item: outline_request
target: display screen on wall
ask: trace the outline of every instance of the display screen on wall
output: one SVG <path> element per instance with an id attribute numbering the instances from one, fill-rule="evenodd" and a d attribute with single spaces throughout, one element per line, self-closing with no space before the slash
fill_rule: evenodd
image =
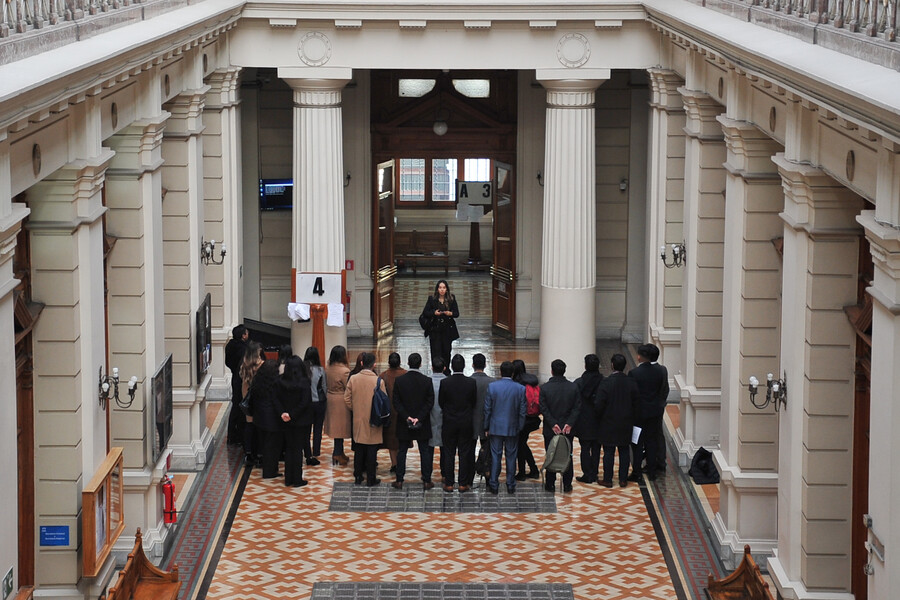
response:
<path id="1" fill-rule="evenodd" d="M 152 377 L 153 411 L 155 418 L 155 428 L 153 448 L 153 463 L 157 461 L 165 449 L 172 434 L 173 412 L 173 387 L 172 383 L 173 371 L 173 366 L 172 354 L 169 354 Z"/>
<path id="2" fill-rule="evenodd" d="M 260 179 L 259 185 L 260 195 L 260 210 L 266 211 L 281 210 L 290 210 L 292 207 L 293 185 L 292 179 Z"/>
<path id="3" fill-rule="evenodd" d="M 208 293 L 198 309 L 196 315 L 196 341 L 197 363 L 197 383 L 199 384 L 203 379 L 211 363 L 211 295 Z"/>

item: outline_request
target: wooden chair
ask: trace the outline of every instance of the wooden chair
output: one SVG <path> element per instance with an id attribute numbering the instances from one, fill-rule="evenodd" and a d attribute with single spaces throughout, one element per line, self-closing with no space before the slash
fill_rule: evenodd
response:
<path id="1" fill-rule="evenodd" d="M 115 585 L 109 589 L 105 600 L 176 600 L 182 584 L 179 580 L 177 565 L 169 572 L 162 571 L 150 562 L 143 551 L 141 531 L 138 527 L 133 551 L 128 555 L 128 559 L 124 567 L 120 572 Z"/>
<path id="2" fill-rule="evenodd" d="M 743 559 L 734 572 L 720 580 L 714 580 L 712 575 L 708 576 L 706 594 L 709 600 L 774 600 L 768 585 L 763 578 L 759 567 L 751 556 L 750 545 L 745 545 Z"/>

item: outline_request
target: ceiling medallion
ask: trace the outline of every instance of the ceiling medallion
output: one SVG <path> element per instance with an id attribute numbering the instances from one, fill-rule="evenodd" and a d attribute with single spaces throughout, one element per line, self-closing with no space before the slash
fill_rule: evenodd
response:
<path id="1" fill-rule="evenodd" d="M 590 57 L 590 45 L 586 37 L 579 33 L 569 33 L 562 37 L 558 43 L 557 48 L 557 54 L 559 62 L 566 67 L 571 68 L 580 67 L 586 63 Z"/>
<path id="2" fill-rule="evenodd" d="M 325 64 L 331 59 L 332 49 L 330 41 L 324 33 L 318 32 L 308 32 L 301 37 L 298 47 L 298 53 L 302 62 L 309 66 L 320 66 Z"/>

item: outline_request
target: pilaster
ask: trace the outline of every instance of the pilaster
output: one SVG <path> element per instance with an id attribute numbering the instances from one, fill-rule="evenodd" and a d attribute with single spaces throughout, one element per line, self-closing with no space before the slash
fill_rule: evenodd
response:
<path id="1" fill-rule="evenodd" d="M 27 226 L 31 235 L 33 301 L 44 303 L 44 309 L 34 328 L 35 526 L 57 525 L 69 527 L 70 546 L 38 547 L 35 565 L 36 584 L 58 597 L 73 596 L 79 593 L 75 584 L 81 577 L 80 532 L 81 489 L 105 457 L 107 449 L 106 414 L 98 403 L 97 384 L 98 367 L 106 370 L 103 255 L 102 194 L 106 170 L 113 153 L 105 149 L 99 157 L 72 162 L 32 187 L 27 198 L 31 214 Z"/>
<path id="2" fill-rule="evenodd" d="M 648 69 L 651 86 L 650 117 L 649 181 L 647 235 L 652 252 L 648 255 L 649 284 L 648 293 L 648 317 L 649 339 L 660 348 L 660 362 L 672 366 L 681 364 L 681 321 L 683 268 L 666 269 L 654 248 L 664 244 L 683 242 L 685 141 L 684 137 L 685 115 L 683 100 L 677 90 L 684 82 L 676 72 L 664 69 Z M 670 384 L 673 388 L 676 369 L 670 368 Z"/>
<path id="3" fill-rule="evenodd" d="M 560 358 L 572 367 L 582 364 L 584 355 L 596 351 L 595 313 L 596 257 L 595 90 L 603 81 L 570 79 L 541 82 L 547 90 L 541 284 L 541 334 L 539 360 L 539 377 L 543 380 L 549 378 L 551 361 Z"/>
<path id="4" fill-rule="evenodd" d="M 227 399 L 231 396 L 224 363 L 224 346 L 229 338 L 231 329 L 242 321 L 243 312 L 241 279 L 243 226 L 240 216 L 241 193 L 240 112 L 239 90 L 240 68 L 225 68 L 213 72 L 207 79 L 211 88 L 207 96 L 203 111 L 204 197 L 204 210 L 203 237 L 207 240 L 215 240 L 217 249 L 224 243 L 228 249 L 222 265 L 205 265 L 206 291 L 211 294 L 212 308 L 212 361 L 210 372 L 213 377 L 210 391 Z"/>
<path id="5" fill-rule="evenodd" d="M 726 172 L 723 165 L 727 156 L 721 127 L 716 118 L 724 108 L 705 93 L 679 88 L 685 106 L 686 118 L 685 122 L 684 215 L 683 232 L 687 258 L 684 269 L 682 305 L 682 369 L 674 377 L 681 396 L 681 411 L 679 427 L 676 437 L 680 464 L 686 465 L 699 447 L 715 448 L 719 442 L 719 430 L 721 391 L 722 281 L 724 253 L 725 185 Z"/>
<path id="6" fill-rule="evenodd" d="M 294 148 L 293 169 L 294 191 L 293 226 L 293 267 L 298 272 L 340 273 L 344 267 L 345 246 L 343 182 L 344 178 L 341 91 L 350 79 L 350 72 L 338 74 L 334 79 L 311 79 L 291 77 L 290 70 L 281 69 L 278 74 L 294 89 Z M 298 352 L 312 344 L 312 323 L 292 323 L 292 345 Z M 325 328 L 325 347 L 329 348 L 336 344 L 346 345 L 346 326 Z"/>
<path id="7" fill-rule="evenodd" d="M 138 526 L 144 531 L 145 549 L 151 555 L 161 551 L 157 544 L 164 536 L 158 487 L 165 456 L 154 456 L 157 409 L 151 387 L 152 376 L 166 356 L 163 296 L 153 291 L 164 288 L 163 263 L 157 258 L 163 255 L 162 228 L 162 141 L 168 113 L 135 122 L 106 141 L 116 153 L 107 174 L 107 234 L 116 240 L 108 258 L 109 357 L 111 366 L 118 366 L 123 379 L 135 374 L 139 380 L 138 392 L 131 407 L 125 408 L 110 404 L 112 445 L 124 447 L 125 477 L 125 533 L 117 547 L 125 552 L 133 544 L 133 533 Z"/>
<path id="8" fill-rule="evenodd" d="M 164 107 L 171 115 L 166 125 L 162 145 L 163 165 L 161 169 L 163 193 L 162 204 L 162 232 L 165 340 L 166 352 L 173 353 L 173 431 L 169 444 L 173 456 L 185 468 L 202 468 L 212 450 L 210 433 L 205 422 L 205 392 L 210 377 L 197 382 L 195 339 L 195 313 L 205 295 L 205 271 L 200 264 L 200 249 L 204 216 L 203 163 L 203 108 L 209 85 L 178 95 Z"/>
<path id="9" fill-rule="evenodd" d="M 868 579 L 869 598 L 881 600 L 893 597 L 900 588 L 900 560 L 892 549 L 900 548 L 900 517 L 896 509 L 900 500 L 900 439 L 897 434 L 900 429 L 900 408 L 897 401 L 900 396 L 900 221 L 896 220 L 898 196 L 888 196 L 887 191 L 897 192 L 900 170 L 900 146 L 886 142 L 881 150 L 879 174 L 879 191 L 884 181 L 885 195 L 879 195 L 876 211 L 863 211 L 857 220 L 865 229 L 874 262 L 874 281 L 868 291 L 873 300 L 871 385 L 870 389 L 869 472 L 868 511 L 873 520 L 867 539 L 874 547 L 884 547 L 883 560 L 874 552 L 870 554 L 871 575 Z"/>
<path id="10" fill-rule="evenodd" d="M 779 154 L 773 159 L 782 177 L 785 196 L 781 352 L 781 373 L 788 381 L 788 402 L 779 419 L 778 462 L 778 543 L 776 556 L 768 562 L 779 593 L 786 598 L 848 598 L 850 582 L 850 534 L 855 335 L 842 309 L 856 303 L 860 230 L 855 220 L 863 201 L 819 170 L 805 164 L 794 162 Z"/>
<path id="11" fill-rule="evenodd" d="M 720 423 L 720 449 L 713 453 L 721 476 L 720 508 L 713 523 L 714 532 L 723 549 L 723 559 L 729 568 L 735 568 L 742 557 L 744 544 L 750 544 L 755 555 L 770 554 L 777 544 L 777 455 L 778 417 L 772 404 L 761 412 L 750 403 L 747 387 L 750 374 L 760 376 L 777 369 L 780 363 L 781 263 L 775 244 L 782 236 L 783 224 L 779 214 L 785 204 L 781 178 L 771 157 L 782 148 L 752 124 L 720 115 L 718 119 L 724 132 L 727 149 L 725 227 L 723 287 L 722 392 Z"/>

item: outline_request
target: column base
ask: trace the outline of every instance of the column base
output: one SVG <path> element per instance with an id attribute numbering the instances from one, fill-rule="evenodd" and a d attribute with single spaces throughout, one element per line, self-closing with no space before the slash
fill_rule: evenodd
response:
<path id="1" fill-rule="evenodd" d="M 719 448 L 719 437 L 721 398 L 721 389 L 699 389 L 685 382 L 682 373 L 675 375 L 675 384 L 680 394 L 680 421 L 675 438 L 679 465 L 684 466 L 690 463 L 695 452 L 701 447 L 711 450 Z"/>
<path id="2" fill-rule="evenodd" d="M 769 574 L 774 582 L 778 596 L 777 597 L 784 600 L 854 600 L 855 596 L 851 593 L 841 592 L 808 591 L 802 582 L 790 580 L 779 558 L 776 549 L 774 557 L 768 559 L 768 568 Z"/>
<path id="3" fill-rule="evenodd" d="M 550 363 L 556 359 L 562 359 L 567 365 L 567 376 L 578 376 L 583 370 L 584 355 L 596 352 L 595 319 L 595 288 L 564 289 L 541 286 L 541 327 L 542 333 L 539 345 L 539 380 L 546 381 L 550 376 Z"/>
<path id="4" fill-rule="evenodd" d="M 743 472 L 739 467 L 729 465 L 721 450 L 714 450 L 713 458 L 720 475 L 720 509 L 716 514 L 711 525 L 720 547 L 720 556 L 726 568 L 734 570 L 742 559 L 744 546 L 749 544 L 758 565 L 772 555 L 777 545 L 777 502 L 778 474 L 774 472 Z"/>

